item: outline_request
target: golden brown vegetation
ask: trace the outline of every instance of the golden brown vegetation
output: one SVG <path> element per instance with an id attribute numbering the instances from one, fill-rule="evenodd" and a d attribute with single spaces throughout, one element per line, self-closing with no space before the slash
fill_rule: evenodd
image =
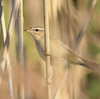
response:
<path id="1" fill-rule="evenodd" d="M 19 59 L 18 42 L 17 34 L 18 30 L 16 30 L 16 25 L 14 31 L 10 44 L 9 53 L 9 55 L 11 64 L 13 85 L 14 99 L 19 99 L 23 93 L 22 98 L 24 94 L 25 99 L 46 99 L 46 90 L 45 69 L 45 65 L 43 61 L 40 57 L 36 49 L 34 41 L 32 37 L 27 33 L 23 32 L 24 38 L 24 45 L 23 43 L 24 49 L 23 54 L 24 58 L 21 60 Z M 81 30 L 84 22 L 86 20 L 86 16 L 89 10 L 90 5 L 92 1 L 94 2 L 97 0 L 49 0 L 49 9 L 50 33 L 58 38 L 73 49 L 74 49 L 77 36 Z M 58 86 L 62 84 L 62 86 L 60 91 L 59 92 L 58 98 L 54 98 L 57 99 L 99 99 L 100 97 L 100 81 L 99 76 L 100 78 L 99 72 L 94 72 L 80 66 L 74 66 L 72 65 L 67 71 L 65 67 L 53 67 L 53 74 L 54 74 L 58 71 L 57 75 L 53 77 L 51 84 L 52 93 L 52 97 L 54 97 L 55 93 L 57 92 Z M 100 20 L 99 22 L 100 14 L 100 1 L 98 0 L 95 5 L 90 16 L 90 19 L 87 25 L 85 32 L 85 34 L 82 39 L 76 52 L 79 55 L 88 59 L 93 60 L 100 64 L 100 44 L 99 46 L 100 38 Z M 43 14 L 43 0 L 23 0 L 23 8 L 24 24 L 24 28 L 28 28 L 36 25 L 43 26 L 44 21 Z M 7 71 L 7 67 L 5 67 L 0 87 L 0 99 L 11 99 L 9 88 L 9 76 Z M 11 0 L 3 0 L 4 10 L 4 12 L 6 27 L 8 30 L 8 24 L 10 19 L 12 2 Z M 3 46 L 2 35 L 0 31 L 0 58 L 3 50 Z M 66 80 L 65 78 L 63 85 L 62 83 L 65 73 L 65 69 L 67 72 Z M 20 60 L 21 61 L 24 60 L 24 64 L 23 67 L 19 65 Z M 25 91 L 20 91 L 23 90 Z"/>

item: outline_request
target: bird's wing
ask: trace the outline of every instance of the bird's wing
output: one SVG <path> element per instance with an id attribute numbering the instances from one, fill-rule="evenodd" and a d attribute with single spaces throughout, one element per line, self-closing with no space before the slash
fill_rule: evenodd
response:
<path id="1" fill-rule="evenodd" d="M 80 65 L 85 67 L 91 70 L 95 71 L 99 70 L 100 67 L 99 64 L 96 63 L 96 62 L 82 58 L 79 56 L 66 46 L 65 47 L 65 43 L 63 46 L 68 52 L 69 53 L 67 57 L 68 57 L 68 58 L 71 63 Z"/>
<path id="2" fill-rule="evenodd" d="M 73 53 L 75 52 L 71 50 L 68 46 L 58 39 L 56 37 L 50 36 L 50 39 L 53 39 L 51 40 L 52 42 L 50 43 L 57 47 L 56 50 L 60 50 L 58 52 L 59 55 L 61 52 L 61 56 L 63 54 L 64 59 L 68 60 L 66 61 L 69 62 L 69 64 L 74 64 L 83 66 L 91 70 L 95 71 L 99 69 L 99 66 L 96 62 L 92 61 L 82 58 L 75 53 Z M 54 54 L 56 54 L 54 50 L 53 51 L 52 49 L 52 53 L 54 51 Z M 53 49 L 55 48 L 51 48 Z"/>

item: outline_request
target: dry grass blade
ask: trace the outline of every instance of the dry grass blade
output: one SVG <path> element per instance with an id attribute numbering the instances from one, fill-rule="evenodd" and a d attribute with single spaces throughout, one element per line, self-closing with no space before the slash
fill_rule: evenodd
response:
<path id="1" fill-rule="evenodd" d="M 16 27 L 18 39 L 18 57 L 20 68 L 23 67 L 23 71 L 25 67 L 24 66 L 23 52 L 23 0 L 21 0 L 18 11 L 16 22 Z M 25 92 L 24 88 L 25 90 L 24 86 L 24 82 L 22 79 L 20 82 L 20 89 L 19 87 L 20 91 L 20 99 L 25 99 Z M 20 80 L 21 78 L 21 74 L 22 74 L 20 71 Z M 23 76 L 23 78 L 24 78 L 24 77 Z"/>
<path id="2" fill-rule="evenodd" d="M 16 21 L 16 25 L 18 38 L 18 59 L 21 66 L 23 65 L 23 6 L 22 2 L 23 4 L 22 0 L 21 1 L 20 6 L 19 7 Z"/>
<path id="3" fill-rule="evenodd" d="M 12 80 L 11 67 L 10 62 L 9 55 L 7 55 L 7 68 L 9 75 L 9 87 L 10 95 L 11 99 L 15 98 L 13 96 L 13 87 Z M 1 27 L 2 31 L 3 45 L 4 45 L 6 38 L 6 29 L 5 25 L 4 12 L 2 8 L 1 22 L 1 25 L 2 29 Z M 0 3 L 3 9 L 3 4 L 2 0 L 0 0 Z M 3 73 L 4 68 L 3 66 L 2 73 Z M 1 79 L 3 77 L 0 78 Z M 1 81 L 2 80 L 0 80 L 0 81 Z"/>
<path id="4" fill-rule="evenodd" d="M 0 64 L 0 68 L 3 68 L 5 64 L 5 62 L 7 55 L 10 43 L 11 37 L 12 35 L 15 22 L 17 10 L 18 10 L 20 0 L 15 0 L 14 7 L 12 11 L 9 24 L 7 34 L 6 40 L 4 46 L 1 58 Z"/>
<path id="5" fill-rule="evenodd" d="M 44 20 L 45 34 L 45 48 L 46 62 L 46 75 L 47 89 L 47 99 L 51 99 L 51 73 L 50 60 L 50 44 L 49 40 L 50 42 L 49 37 L 49 21 L 48 8 L 48 0 L 44 0 Z"/>
<path id="6" fill-rule="evenodd" d="M 57 99 L 62 86 L 66 79 L 68 74 L 69 66 L 69 64 L 66 68 L 64 75 L 64 77 L 61 82 L 59 86 L 58 87 L 53 99 Z"/>
<path id="7" fill-rule="evenodd" d="M 81 41 L 83 36 L 85 33 L 86 28 L 88 23 L 93 9 L 96 3 L 96 0 L 92 0 L 89 10 L 86 17 L 82 28 L 76 40 L 75 46 L 74 49 L 76 51 Z"/>
<path id="8" fill-rule="evenodd" d="M 7 68 L 9 76 L 9 85 L 10 95 L 11 99 L 14 99 L 13 88 L 13 83 L 12 78 L 11 67 L 8 55 L 7 58 Z"/>

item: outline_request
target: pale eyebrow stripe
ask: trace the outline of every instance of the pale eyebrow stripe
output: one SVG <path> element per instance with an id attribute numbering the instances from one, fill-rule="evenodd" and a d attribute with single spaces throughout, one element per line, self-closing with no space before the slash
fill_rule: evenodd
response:
<path id="1" fill-rule="evenodd" d="M 44 28 L 36 27 L 31 27 L 31 29 L 35 29 L 33 30 L 38 29 L 40 29 L 38 30 L 44 31 Z"/>

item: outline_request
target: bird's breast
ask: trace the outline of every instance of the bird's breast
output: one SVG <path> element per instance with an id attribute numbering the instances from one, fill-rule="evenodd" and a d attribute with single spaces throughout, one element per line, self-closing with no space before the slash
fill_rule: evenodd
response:
<path id="1" fill-rule="evenodd" d="M 37 41 L 35 41 L 36 47 L 39 54 L 41 58 L 45 61 L 45 57 L 44 53 L 45 49 L 44 51 L 44 45 Z"/>

